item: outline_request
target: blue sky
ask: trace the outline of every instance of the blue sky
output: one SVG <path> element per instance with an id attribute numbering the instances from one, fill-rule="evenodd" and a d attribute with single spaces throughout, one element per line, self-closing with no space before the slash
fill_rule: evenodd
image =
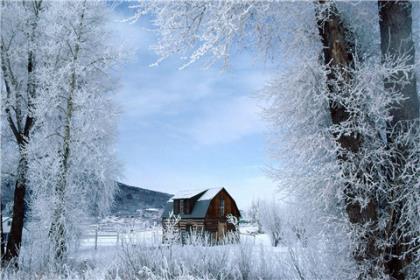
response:
<path id="1" fill-rule="evenodd" d="M 240 208 L 247 208 L 253 198 L 272 196 L 276 186 L 263 170 L 270 164 L 266 148 L 267 124 L 262 120 L 259 99 L 255 96 L 269 79 L 273 71 L 272 66 L 254 58 L 254 54 L 245 52 L 232 57 L 231 66 L 224 70 L 216 66 L 206 70 L 201 63 L 194 64 L 183 70 L 178 70 L 183 62 L 179 57 L 173 57 L 154 67 L 149 66 L 159 58 L 149 47 L 156 42 L 156 34 L 145 29 L 150 23 L 146 20 L 132 24 L 115 21 L 113 24 L 119 34 L 117 41 L 137 50 L 132 59 L 123 66 L 118 74 L 120 87 L 115 97 L 121 108 L 117 147 L 119 158 L 123 165 L 123 177 L 121 181 L 131 185 L 172 193 L 185 189 L 224 187 L 234 196 Z M 115 11 L 116 19 L 130 15 L 125 11 Z"/>

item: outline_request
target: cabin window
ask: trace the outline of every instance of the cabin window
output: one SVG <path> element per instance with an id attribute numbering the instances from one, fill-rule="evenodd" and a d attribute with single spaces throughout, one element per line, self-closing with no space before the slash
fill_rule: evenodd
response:
<path id="1" fill-rule="evenodd" d="M 220 217 L 223 217 L 224 216 L 225 208 L 225 202 L 223 196 L 221 199 L 220 197 L 219 212 Z"/>
<path id="2" fill-rule="evenodd" d="M 179 209 L 180 214 L 184 214 L 184 200 L 181 199 L 179 204 L 179 208 L 180 210 Z"/>

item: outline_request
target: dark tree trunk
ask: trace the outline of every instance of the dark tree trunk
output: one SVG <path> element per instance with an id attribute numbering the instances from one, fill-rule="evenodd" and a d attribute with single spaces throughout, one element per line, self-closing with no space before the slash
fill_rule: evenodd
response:
<path id="1" fill-rule="evenodd" d="M 353 44 L 346 36 L 346 33 L 349 32 L 345 27 L 334 5 L 330 3 L 326 4 L 325 1 L 320 1 L 320 5 L 331 5 L 330 9 L 324 12 L 329 14 L 325 15 L 318 14 L 318 18 L 324 18 L 318 21 L 318 27 L 323 47 L 323 52 L 324 64 L 331 70 L 328 75 L 328 88 L 332 94 L 345 90 L 335 83 L 339 76 L 344 76 L 347 80 L 348 83 L 351 79 L 350 73 L 346 70 L 353 68 L 353 59 L 354 55 Z M 329 106 L 331 117 L 333 124 L 339 124 L 350 119 L 350 116 L 344 105 L 330 100 L 330 106 Z M 353 133 L 349 135 L 342 135 L 337 139 L 342 148 L 355 153 L 359 150 L 362 142 L 361 136 Z"/>
<path id="2" fill-rule="evenodd" d="M 352 120 L 355 116 L 352 116 L 346 108 L 346 105 L 336 101 L 336 96 L 346 96 L 348 85 L 351 85 L 354 66 L 355 49 L 352 39 L 351 31 L 347 29 L 334 3 L 329 1 L 319 1 L 317 9 L 318 28 L 323 48 L 323 62 L 329 71 L 327 75 L 327 84 L 331 97 L 329 104 L 329 108 L 332 122 L 335 125 L 339 125 L 344 122 Z M 354 186 L 349 183 L 343 188 L 346 196 L 346 211 L 350 222 L 354 224 L 365 225 L 369 222 L 377 223 L 377 203 L 374 199 L 370 199 L 366 207 L 362 207 L 360 203 L 353 201 L 354 193 Z M 351 132 L 347 134 L 337 135 L 333 135 L 341 148 L 342 152 L 337 155 L 338 162 L 347 162 L 349 154 L 356 154 L 360 151 L 363 141 L 363 136 L 355 132 Z M 374 258 L 378 253 L 375 245 L 376 237 L 374 231 L 365 236 L 361 237 L 359 249 L 353 253 L 357 262 L 364 262 Z M 327 9 L 324 9 L 323 5 L 329 5 Z M 374 272 L 368 272 L 373 276 Z"/>
<path id="3" fill-rule="evenodd" d="M 19 164 L 18 169 L 18 176 L 15 187 L 12 220 L 10 231 L 8 237 L 7 248 L 4 256 L 4 260 L 9 261 L 15 257 L 19 256 L 19 251 L 21 246 L 22 236 L 25 214 L 25 199 L 26 187 L 27 165 L 27 160 L 25 152 L 21 152 Z"/>
<path id="4" fill-rule="evenodd" d="M 0 212 L 1 226 L 0 230 L 1 232 L 1 259 L 3 259 L 4 253 L 4 244 L 3 227 L 3 221 L 2 216 L 3 204 L 1 204 Z"/>
<path id="5" fill-rule="evenodd" d="M 353 185 L 345 185 L 345 193 L 348 198 L 346 202 L 346 209 L 350 222 L 370 229 L 366 236 L 361 237 L 360 249 L 355 253 L 356 261 L 369 262 L 378 257 L 380 250 L 385 260 L 384 267 L 387 274 L 396 279 L 405 279 L 403 270 L 413 259 L 409 252 L 413 252 L 412 236 L 407 236 L 405 230 L 408 225 L 398 228 L 400 221 L 404 201 L 391 205 L 385 201 L 381 201 L 381 209 L 383 210 L 385 204 L 390 217 L 385 231 L 378 232 L 377 226 L 378 214 L 378 203 L 375 198 L 370 198 L 366 207 L 362 209 L 361 205 L 352 201 Z M 341 104 L 334 101 L 335 94 L 346 95 L 346 88 L 344 84 L 351 84 L 355 52 L 349 31 L 341 19 L 334 4 L 327 1 L 319 1 L 318 5 L 329 5 L 327 9 L 319 9 L 317 16 L 319 32 L 323 48 L 323 61 L 329 71 L 327 78 L 328 88 L 332 96 L 329 107 L 333 124 L 337 125 L 352 118 L 346 109 L 345 104 Z M 418 129 L 419 107 L 414 69 L 404 85 L 398 82 L 405 79 L 405 73 L 401 72 L 384 81 L 385 89 L 396 91 L 405 98 L 402 102 L 394 105 L 391 109 L 392 120 L 388 125 L 388 144 L 390 148 L 396 149 L 391 167 L 395 167 L 394 176 L 389 176 L 388 184 L 392 187 L 389 194 L 398 196 L 398 189 L 406 187 L 399 177 L 404 167 L 409 147 L 404 145 L 394 143 L 399 135 L 407 133 L 409 128 L 416 124 Z M 380 1 L 379 5 L 381 40 L 381 47 L 384 60 L 387 56 L 394 59 L 402 55 L 408 55 L 407 64 L 414 65 L 414 47 L 412 36 L 411 4 L 404 1 Z M 341 136 L 334 135 L 343 151 L 337 157 L 340 162 L 348 161 L 346 154 L 357 154 L 362 146 L 363 140 L 362 135 L 353 133 Z M 379 248 L 376 242 L 380 234 L 386 237 L 389 232 L 394 232 L 405 237 L 384 248 Z M 370 271 L 370 276 L 375 277 L 375 272 Z"/>
<path id="6" fill-rule="evenodd" d="M 34 100 L 36 96 L 36 83 L 35 79 L 36 57 L 35 45 L 37 27 L 42 5 L 42 0 L 34 0 L 32 3 L 33 19 L 31 23 L 31 28 L 28 39 L 27 74 L 26 94 L 27 104 L 19 104 L 25 108 L 26 114 L 25 118 L 21 115 L 22 109 L 19 105 L 15 109 L 16 113 L 13 119 L 9 106 L 6 106 L 5 111 L 9 125 L 15 137 L 19 150 L 19 162 L 15 187 L 12 220 L 11 228 L 9 233 L 6 251 L 4 256 L 4 260 L 9 261 L 18 256 L 21 244 L 25 213 L 25 199 L 28 165 L 26 149 L 35 120 L 33 114 L 35 107 Z M 15 80 L 10 62 L 8 51 L 3 44 L 3 36 L 2 38 L 1 51 L 2 69 L 7 98 L 9 98 L 13 95 L 18 99 L 24 98 L 18 87 L 18 82 Z"/>
<path id="7" fill-rule="evenodd" d="M 410 133 L 412 125 L 416 127 L 414 131 L 419 129 L 419 101 L 417 93 L 415 72 L 414 67 L 407 80 L 403 85 L 397 81 L 406 79 L 402 71 L 395 73 L 392 78 L 387 77 L 384 82 L 384 86 L 386 90 L 398 92 L 405 98 L 398 104 L 393 104 L 393 108 L 391 108 L 391 114 L 393 118 L 388 125 L 388 136 L 387 134 L 388 145 L 395 150 L 392 161 L 394 174 L 389 176 L 390 192 L 392 196 L 397 196 L 404 188 L 415 187 L 404 185 L 400 178 L 406 163 L 410 147 L 406 145 L 398 143 L 396 138 L 398 135 Z M 381 49 L 384 61 L 390 57 L 394 59 L 400 57 L 409 55 L 406 64 L 413 67 L 415 62 L 415 52 L 412 34 L 411 3 L 406 1 L 378 1 L 380 21 Z M 384 264 L 386 272 L 394 279 L 405 279 L 406 276 L 403 269 L 409 265 L 413 260 L 412 252 L 416 245 L 412 243 L 414 236 L 410 236 L 409 231 L 410 226 L 408 221 L 401 226 L 400 221 L 403 207 L 406 202 L 405 200 L 401 200 L 390 208 L 390 215 L 392 218 L 388 221 L 386 234 L 392 232 L 396 232 L 403 237 L 393 242 L 384 249 L 387 256 Z"/>

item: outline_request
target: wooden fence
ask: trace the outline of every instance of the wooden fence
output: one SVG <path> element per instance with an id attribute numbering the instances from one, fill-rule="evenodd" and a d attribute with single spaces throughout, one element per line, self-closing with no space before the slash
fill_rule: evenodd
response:
<path id="1" fill-rule="evenodd" d="M 152 225 L 146 221 L 134 218 L 126 218 L 117 220 L 96 222 L 91 221 L 83 224 L 82 226 L 84 229 L 81 237 L 82 245 L 89 246 L 94 246 L 95 251 L 98 247 L 98 242 L 102 246 L 117 246 L 127 241 L 143 241 L 155 244 L 161 241 L 161 231 L 160 226 L 156 224 Z"/>

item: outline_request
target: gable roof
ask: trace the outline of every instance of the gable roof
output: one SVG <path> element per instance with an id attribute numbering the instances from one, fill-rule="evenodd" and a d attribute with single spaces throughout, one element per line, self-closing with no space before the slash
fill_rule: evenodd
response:
<path id="1" fill-rule="evenodd" d="M 173 211 L 173 203 L 174 199 L 186 199 L 194 197 L 200 194 L 200 196 L 195 203 L 191 213 L 189 214 L 178 214 L 182 219 L 195 218 L 205 218 L 208 209 L 212 199 L 224 188 L 211 188 L 209 189 L 194 190 L 186 191 L 182 191 L 170 199 L 167 204 L 162 215 L 162 218 L 168 218 L 171 211 Z"/>
<path id="2" fill-rule="evenodd" d="M 207 191 L 209 189 L 197 189 L 195 190 L 184 190 L 180 191 L 173 196 L 170 200 L 171 201 L 173 201 L 175 199 L 188 199 L 200 194 L 201 194 Z"/>
<path id="3" fill-rule="evenodd" d="M 207 189 L 205 193 L 198 199 L 199 201 L 202 200 L 211 200 L 224 188 L 209 188 L 211 189 Z"/>

